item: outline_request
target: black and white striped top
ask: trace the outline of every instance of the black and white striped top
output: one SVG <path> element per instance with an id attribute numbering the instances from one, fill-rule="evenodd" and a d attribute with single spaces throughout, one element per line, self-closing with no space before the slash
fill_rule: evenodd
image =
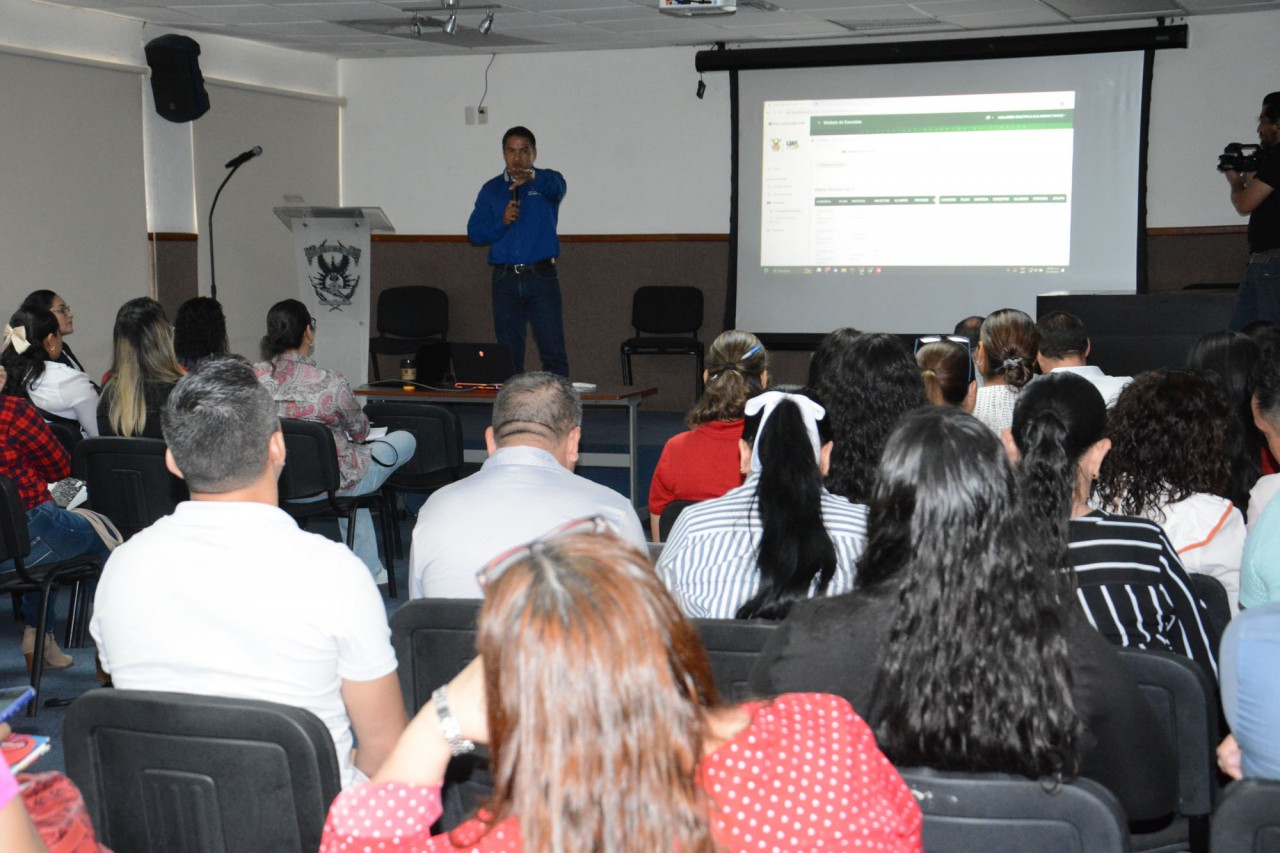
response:
<path id="1" fill-rule="evenodd" d="M 1148 520 L 1096 512 L 1070 521 L 1070 559 L 1077 576 L 1077 596 L 1088 621 L 1114 645 L 1164 650 L 1186 655 L 1217 674 L 1217 649 L 1206 627 L 1208 620 L 1202 604 L 1196 598 L 1186 572 L 1176 552 L 1160 526 Z"/>
<path id="2" fill-rule="evenodd" d="M 665 544 L 656 569 L 687 616 L 700 618 L 733 618 L 738 608 L 755 594 L 760 583 L 757 556 L 762 529 L 756 499 L 757 474 L 751 475 L 744 484 L 721 497 L 695 504 L 682 512 Z M 823 490 L 822 501 L 823 523 L 836 549 L 837 567 L 825 594 L 834 595 L 852 590 L 857 561 L 865 544 L 867 532 L 867 508 Z"/>

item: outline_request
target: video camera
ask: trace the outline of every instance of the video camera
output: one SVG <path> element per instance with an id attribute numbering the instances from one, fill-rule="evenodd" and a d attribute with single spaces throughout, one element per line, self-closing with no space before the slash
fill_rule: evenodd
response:
<path id="1" fill-rule="evenodd" d="M 1233 143 L 1226 146 L 1218 161 L 1217 170 L 1221 172 L 1231 171 L 1242 172 L 1256 172 L 1259 167 L 1260 146 L 1256 144 Z"/>

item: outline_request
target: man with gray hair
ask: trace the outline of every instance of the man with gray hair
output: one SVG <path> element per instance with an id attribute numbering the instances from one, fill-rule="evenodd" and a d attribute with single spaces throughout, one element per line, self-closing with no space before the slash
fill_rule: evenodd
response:
<path id="1" fill-rule="evenodd" d="M 344 788 L 375 773 L 403 730 L 406 720 L 383 601 L 364 564 L 344 545 L 304 531 L 278 507 L 277 480 L 285 462 L 285 447 L 274 402 L 249 363 L 235 356 L 205 361 L 174 387 L 162 415 L 168 469 L 186 480 L 192 499 L 112 552 L 99 583 L 91 626 L 103 669 L 111 674 L 115 687 L 258 699 L 311 710 L 326 724 L 334 740 Z"/>
<path id="2" fill-rule="evenodd" d="M 485 435 L 489 456 L 480 471 L 433 494 L 422 508 L 414 530 L 410 561 L 410 598 L 479 598 L 483 595 L 475 575 L 492 558 L 529 541 L 567 521 L 589 516 L 603 516 L 617 533 L 640 548 L 645 548 L 644 534 L 633 505 L 618 492 L 574 474 L 581 432 L 582 404 L 568 380 L 552 373 L 536 372 L 515 376 L 502 388 L 495 403 L 492 422 Z"/>

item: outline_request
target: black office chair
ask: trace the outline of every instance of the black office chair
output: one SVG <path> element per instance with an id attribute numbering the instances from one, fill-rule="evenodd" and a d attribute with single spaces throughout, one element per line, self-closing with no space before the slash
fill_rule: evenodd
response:
<path id="1" fill-rule="evenodd" d="M 659 518 L 659 534 L 661 541 L 666 542 L 677 520 L 682 512 L 690 506 L 698 502 L 692 501 L 673 501 L 665 507 Z"/>
<path id="2" fill-rule="evenodd" d="M 317 517 L 345 518 L 347 522 L 346 544 L 351 549 L 354 545 L 356 512 L 362 508 L 377 509 L 382 527 L 382 555 L 388 578 L 388 597 L 395 599 L 398 593 L 392 550 L 391 514 L 381 492 L 357 496 L 338 496 L 341 481 L 333 435 L 325 424 L 308 421 L 280 418 L 286 449 L 286 462 L 278 483 L 280 507 L 304 526 L 309 519 Z M 321 500 L 305 500 L 321 496 Z"/>
<path id="3" fill-rule="evenodd" d="M 85 694 L 69 707 L 63 729 L 67 773 L 82 792 L 100 843 L 129 853 L 188 853 L 269 851 L 311 853 L 319 847 L 327 810 L 341 788 L 341 776 L 332 735 L 317 716 L 301 708 L 263 701 L 159 692 L 101 689 Z"/>
<path id="4" fill-rule="evenodd" d="M 165 462 L 166 444 L 161 438 L 89 437 L 77 444 L 73 459 L 72 470 L 74 475 L 86 482 L 92 507 L 112 520 L 126 540 L 176 509 L 177 505 L 190 497 L 185 481 L 169 472 Z"/>
<path id="5" fill-rule="evenodd" d="M 747 686 L 750 675 L 765 645 L 775 630 L 777 623 L 769 620 L 692 619 L 708 655 L 717 690 L 724 702 L 740 702 L 751 697 Z"/>
<path id="6" fill-rule="evenodd" d="M 972 774 L 938 771 L 925 768 L 898 768 L 923 811 L 923 845 L 925 853 L 1087 853 L 1124 853 L 1130 849 L 1126 816 L 1114 795 L 1102 786 L 1086 778 L 1063 784 L 1002 774 Z"/>
<path id="7" fill-rule="evenodd" d="M 694 399 L 701 393 L 705 346 L 696 336 L 703 323 L 703 292 L 696 287 L 680 286 L 646 286 L 638 289 L 633 296 L 631 323 L 637 335 L 621 343 L 621 354 L 624 385 L 634 385 L 631 361 L 632 355 L 691 355 L 695 358 Z"/>
<path id="8" fill-rule="evenodd" d="M 1205 853 L 1208 848 L 1209 819 L 1218 790 L 1215 751 L 1219 740 L 1217 687 L 1199 664 L 1182 655 L 1154 650 L 1118 648 L 1121 658 L 1163 726 L 1176 755 L 1179 797 L 1176 818 L 1170 825 L 1158 831 L 1132 835 L 1131 849 L 1148 853 L 1173 853 L 1189 849 L 1194 853 Z"/>
<path id="9" fill-rule="evenodd" d="M 84 437 L 76 421 L 69 425 L 65 423 L 50 421 L 48 425 L 51 431 L 63 446 L 69 454 L 73 454 L 76 447 Z"/>
<path id="10" fill-rule="evenodd" d="M 463 466 L 463 437 L 460 419 L 451 411 L 443 407 L 413 402 L 370 402 L 364 410 L 371 423 L 389 430 L 403 430 L 412 434 L 418 446 L 412 459 L 392 474 L 384 486 L 389 507 L 395 513 L 395 495 L 399 492 L 427 494 L 460 478 Z M 392 523 L 397 556 L 402 554 L 400 524 Z"/>
<path id="11" fill-rule="evenodd" d="M 1232 612 L 1227 592 L 1221 582 L 1213 576 L 1199 573 L 1188 573 L 1193 593 L 1206 607 L 1208 618 L 1207 628 L 1211 633 L 1215 649 L 1219 645 L 1223 634 L 1232 617 Z"/>
<path id="12" fill-rule="evenodd" d="M 376 311 L 376 336 L 370 339 L 369 348 L 373 379 L 380 379 L 378 355 L 399 355 L 416 354 L 425 345 L 432 343 L 443 343 L 447 338 L 449 323 L 449 302 L 447 294 L 438 288 L 427 286 L 404 286 L 385 289 L 379 296 Z"/>
<path id="13" fill-rule="evenodd" d="M 454 678 L 476 655 L 476 621 L 482 602 L 474 599 L 417 599 L 400 606 L 391 616 L 392 641 L 398 661 L 397 671 L 407 712 L 411 717 L 429 701 L 433 690 Z M 446 832 L 463 823 L 492 792 L 492 778 L 488 766 L 488 751 L 483 745 L 474 752 L 452 759 L 448 766 L 442 790 L 443 815 L 434 828 L 438 832 Z"/>
<path id="14" fill-rule="evenodd" d="M 67 647 L 76 647 L 82 638 L 89 608 L 83 601 L 87 595 L 85 583 L 101 575 L 102 560 L 86 557 L 28 567 L 24 564 L 31 550 L 26 513 L 16 485 L 7 477 L 0 476 L 0 562 L 12 559 L 14 568 L 0 573 L 0 597 L 6 593 L 18 595 L 36 592 L 40 594 L 39 609 L 29 684 L 37 691 L 27 708 L 27 716 L 36 716 L 39 705 L 41 680 L 43 675 L 45 638 L 48 630 L 48 600 L 54 586 L 68 584 L 72 587 L 72 604 L 69 608 L 64 643 Z"/>
<path id="15" fill-rule="evenodd" d="M 1280 853 L 1280 781 L 1255 778 L 1234 781 L 1226 788 L 1212 817 L 1210 849 L 1213 853 Z"/>

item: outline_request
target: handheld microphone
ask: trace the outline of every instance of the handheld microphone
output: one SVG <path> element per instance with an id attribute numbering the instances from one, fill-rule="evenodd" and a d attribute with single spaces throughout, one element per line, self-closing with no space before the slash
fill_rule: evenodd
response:
<path id="1" fill-rule="evenodd" d="M 511 198 L 511 202 L 519 205 L 518 186 L 513 186 L 510 188 Z"/>
<path id="2" fill-rule="evenodd" d="M 261 146 L 256 146 L 251 149 L 240 154 L 225 164 L 225 168 L 235 168 L 255 157 L 261 155 L 263 150 Z"/>

